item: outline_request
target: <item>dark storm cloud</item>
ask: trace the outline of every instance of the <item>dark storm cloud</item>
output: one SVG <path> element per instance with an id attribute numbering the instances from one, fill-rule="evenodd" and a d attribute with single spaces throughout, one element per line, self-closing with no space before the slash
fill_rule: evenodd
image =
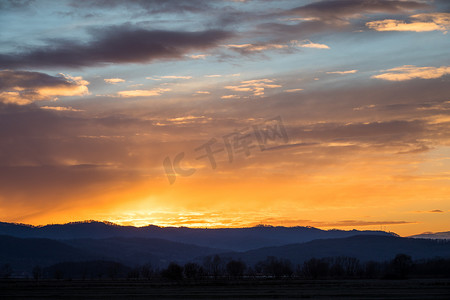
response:
<path id="1" fill-rule="evenodd" d="M 193 32 L 154 30 L 147 30 L 124 25 L 122 26 L 113 26 L 100 30 L 91 30 L 92 40 L 87 43 L 55 39 L 49 40 L 47 45 L 43 47 L 35 47 L 19 53 L 0 54 L 0 66 L 4 68 L 39 67 L 80 67 L 111 63 L 138 63 L 147 62 L 157 59 L 170 59 L 179 58 L 190 51 L 195 50 L 202 50 L 214 47 L 220 42 L 231 36 L 231 33 L 219 30 L 210 30 Z"/>
<path id="2" fill-rule="evenodd" d="M 128 8 L 136 8 L 145 10 L 147 12 L 158 13 L 162 12 L 171 13 L 194 12 L 199 12 L 210 9 L 212 3 L 218 1 L 204 0 L 130 0 L 126 1 L 118 0 L 86 0 L 82 1 L 76 0 L 72 0 L 70 3 L 72 7 L 81 8 L 91 7 L 104 8 L 118 7 L 120 6 Z"/>
<path id="3" fill-rule="evenodd" d="M 325 1 L 317 2 L 295 8 L 288 11 L 284 14 L 291 15 L 298 15 L 306 17 L 314 17 L 322 19 L 342 18 L 346 18 L 362 14 L 381 13 L 399 13 L 407 11 L 430 8 L 428 4 L 416 1 L 400 1 L 378 0 L 331 0 Z"/>

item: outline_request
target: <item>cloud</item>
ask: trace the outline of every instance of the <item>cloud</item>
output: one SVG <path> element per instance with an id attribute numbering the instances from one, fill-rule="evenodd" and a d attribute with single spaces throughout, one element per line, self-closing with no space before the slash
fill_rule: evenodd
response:
<path id="1" fill-rule="evenodd" d="M 87 113 L 53 112 L 26 106 L 18 107 L 4 106 L 0 119 L 1 140 L 9 142 L 1 143 L 0 160 L 3 165 L 45 165 L 41 167 L 19 167 L 2 169 L 2 181 L 1 186 L 3 202 L 20 203 L 25 207 L 42 208 L 44 203 L 55 206 L 61 198 L 70 199 L 63 202 L 63 206 L 71 206 L 88 196 L 91 204 L 95 204 L 97 192 L 107 199 L 111 194 L 104 191 L 110 189 L 117 196 L 117 186 L 127 186 L 129 194 L 119 194 L 122 199 L 148 198 L 148 189 L 160 191 L 154 196 L 160 204 L 168 200 L 164 196 L 166 183 L 161 166 L 163 156 L 187 151 L 183 167 L 197 167 L 195 159 L 189 160 L 188 152 L 214 136 L 220 141 L 222 134 L 254 124 L 249 118 L 264 119 L 275 114 L 281 114 L 292 143 L 318 143 L 312 146 L 296 147 L 264 152 L 251 148 L 252 156 L 247 158 L 242 152 L 231 165 L 223 151 L 217 158 L 225 163 L 218 162 L 218 172 L 211 174 L 204 170 L 189 178 L 195 190 L 207 182 L 213 186 L 212 192 L 201 196 L 206 198 L 204 205 L 215 205 L 209 200 L 218 193 L 227 198 L 235 198 L 245 190 L 226 181 L 234 176 L 248 186 L 254 178 L 259 183 L 264 176 L 268 179 L 253 186 L 244 196 L 255 203 L 277 199 L 286 198 L 282 205 L 289 207 L 297 201 L 325 206 L 342 205 L 339 211 L 347 219 L 367 221 L 402 221 L 394 217 L 379 218 L 383 213 L 373 213 L 371 207 L 367 212 L 374 217 L 369 220 L 360 219 L 361 214 L 346 214 L 348 206 L 372 204 L 379 199 L 386 199 L 386 203 L 399 199 L 409 199 L 412 194 L 421 194 L 426 199 L 439 199 L 434 183 L 428 185 L 430 193 L 425 193 L 426 183 L 406 185 L 392 183 L 391 175 L 407 173 L 409 167 L 415 168 L 420 158 L 414 156 L 413 165 L 408 165 L 410 156 L 389 155 L 411 148 L 424 141 L 434 146 L 439 145 L 447 134 L 446 126 L 427 129 L 428 122 L 406 122 L 430 112 L 417 113 L 416 105 L 433 99 L 446 101 L 448 88 L 442 80 L 422 81 L 388 85 L 375 81 L 349 86 L 327 86 L 322 89 L 309 89 L 297 94 L 280 93 L 263 101 L 241 101 L 237 99 L 224 99 L 207 103 L 203 101 L 147 101 L 148 106 L 123 106 L 111 107 L 102 113 L 89 116 L 87 107 L 94 107 L 96 111 L 102 111 L 106 105 L 126 103 L 99 98 L 94 101 L 80 101 L 75 108 L 86 109 Z M 142 172 L 145 176 L 145 192 L 139 194 L 127 182 L 133 182 L 129 172 Z M 181 206 L 190 201 L 197 201 L 197 194 L 180 193 L 176 197 L 184 200 L 174 204 Z M 377 108 L 353 114 L 352 108 L 372 104 L 377 104 Z M 260 188 L 268 182 L 275 186 L 272 193 Z M 408 205 L 420 207 L 420 200 L 407 201 Z M 89 164 L 109 165 L 113 167 L 84 167 Z M 333 221 L 333 213 L 322 218 L 329 223 Z M 181 120 L 187 116 L 206 117 L 201 119 Z M 167 126 L 156 126 L 156 121 L 164 120 Z M 300 189 L 305 200 L 295 197 Z M 10 216 L 23 216 L 19 210 Z M 238 98 L 241 92 L 229 92 Z M 369 174 L 367 178 L 359 178 L 362 173 Z M 393 188 L 386 193 L 385 185 Z M 288 87 L 300 87 L 290 82 Z M 65 167 L 45 167 L 60 164 Z M 109 207 L 97 207 L 102 212 Z M 288 217 L 280 213 L 280 220 Z M 340 181 L 335 186 L 329 181 Z M 145 200 L 146 207 L 153 206 Z M 237 202 L 229 202 L 231 208 Z M 268 177 L 273 172 L 277 177 Z M 214 186 L 214 177 L 219 183 Z M 258 190 L 264 190 L 259 194 L 254 193 Z M 425 186 L 421 191 L 417 186 Z M 114 136 L 126 136 L 121 139 Z M 80 216 L 72 210 L 73 215 Z"/>
<path id="2" fill-rule="evenodd" d="M 420 111 L 434 110 L 437 111 L 450 111 L 450 101 L 444 101 L 446 102 L 434 104 L 430 103 L 425 104 L 420 107 L 415 108 Z"/>
<path id="3" fill-rule="evenodd" d="M 198 95 L 207 95 L 212 94 L 208 91 L 196 91 L 195 94 Z"/>
<path id="4" fill-rule="evenodd" d="M 345 221 L 340 221 L 333 223 L 325 223 L 321 226 L 328 226 L 326 227 L 333 226 L 364 226 L 383 225 L 393 225 L 412 224 L 417 222 L 403 221 L 373 221 L 353 220 L 343 220 Z M 321 225 L 319 221 L 317 225 Z"/>
<path id="5" fill-rule="evenodd" d="M 6 54 L 0 54 L 0 64 L 5 68 L 36 67 L 81 67 L 113 63 L 147 63 L 157 59 L 183 59 L 188 52 L 195 50 L 201 50 L 216 47 L 219 42 L 231 37 L 231 33 L 219 30 L 193 31 L 178 31 L 148 30 L 125 25 L 120 26 L 112 26 L 101 29 L 91 30 L 90 33 L 92 37 L 91 41 L 81 43 L 72 41 L 55 39 L 47 41 L 47 45 L 43 46 L 28 47 L 27 50 Z"/>
<path id="6" fill-rule="evenodd" d="M 438 209 L 433 209 L 435 210 L 423 211 L 413 211 L 416 213 L 445 213 L 445 211 Z"/>
<path id="7" fill-rule="evenodd" d="M 368 18 L 368 15 L 412 13 L 418 10 L 429 9 L 430 5 L 421 1 L 398 1 L 376 0 L 335 0 L 331 1 L 312 1 L 312 3 L 272 14 L 277 17 L 280 22 L 276 22 L 268 20 L 264 23 L 260 23 L 255 31 L 255 35 L 263 33 L 272 35 L 277 37 L 277 41 L 289 40 L 303 38 L 308 38 L 314 35 L 322 33 L 341 32 L 349 30 L 356 31 L 360 29 L 360 19 Z"/>
<path id="8" fill-rule="evenodd" d="M 109 79 L 104 79 L 104 80 L 106 83 L 115 84 L 123 82 L 125 82 L 125 80 L 120 78 L 111 78 Z"/>
<path id="9" fill-rule="evenodd" d="M 445 75 L 450 74 L 450 66 L 432 67 L 417 67 L 413 65 L 406 65 L 394 68 L 386 70 L 388 72 L 370 77 L 373 78 L 391 81 L 404 81 L 413 79 L 417 78 L 424 79 L 433 79 L 441 77 Z"/>
<path id="10" fill-rule="evenodd" d="M 337 74 L 341 75 L 352 74 L 356 73 L 359 70 L 349 70 L 347 71 L 337 71 L 325 72 L 328 74 Z"/>
<path id="11" fill-rule="evenodd" d="M 199 54 L 195 55 L 189 55 L 187 56 L 193 59 L 204 59 L 209 55 L 205 54 Z"/>
<path id="12" fill-rule="evenodd" d="M 414 20 L 408 23 L 402 20 L 398 20 L 390 19 L 375 21 L 367 22 L 366 25 L 369 28 L 378 31 L 408 31 L 419 32 L 438 31 L 442 31 L 446 32 L 450 27 L 450 13 L 425 13 L 423 14 L 418 14 L 410 16 Z"/>
<path id="13" fill-rule="evenodd" d="M 314 43 L 309 40 L 304 40 L 300 42 L 294 40 L 290 42 L 299 47 L 308 48 L 326 49 L 330 49 L 330 47 L 324 44 Z"/>
<path id="14" fill-rule="evenodd" d="M 430 124 L 435 124 L 446 123 L 450 123 L 450 115 L 444 114 L 437 114 L 428 118 L 429 125 Z"/>
<path id="15" fill-rule="evenodd" d="M 302 91 L 305 89 L 297 88 L 295 89 L 289 89 L 283 91 L 285 92 L 290 93 L 299 92 L 297 91 Z"/>
<path id="16" fill-rule="evenodd" d="M 405 23 L 404 21 L 389 19 L 377 21 L 366 22 L 366 26 L 377 31 L 406 31 L 423 32 L 441 30 L 445 30 L 445 27 L 443 27 L 434 23 L 428 22 L 419 22 Z"/>
<path id="17" fill-rule="evenodd" d="M 239 73 L 235 73 L 233 74 L 228 74 L 226 75 L 218 74 L 204 75 L 204 77 L 208 78 L 212 78 L 229 77 L 238 77 L 242 75 Z"/>
<path id="18" fill-rule="evenodd" d="M 81 96 L 89 94 L 88 87 L 89 83 L 81 77 L 74 77 L 60 73 L 58 76 L 53 76 L 37 72 L 5 70 L 0 71 L 0 102 L 21 105 L 25 105 L 37 101 L 52 100 L 56 100 L 61 96 Z"/>
<path id="19" fill-rule="evenodd" d="M 376 105 L 372 104 L 368 104 L 370 105 L 366 105 L 358 107 L 353 108 L 354 111 L 360 111 L 368 109 L 371 109 L 376 107 Z"/>
<path id="20" fill-rule="evenodd" d="M 79 112 L 84 110 L 77 109 L 70 107 L 53 106 L 42 106 L 39 108 L 47 110 L 64 111 L 70 111 Z"/>
<path id="21" fill-rule="evenodd" d="M 220 99 L 234 99 L 241 98 L 237 95 L 225 95 L 220 97 L 222 98 Z"/>
<path id="22" fill-rule="evenodd" d="M 214 74 L 210 75 L 204 75 L 204 77 L 211 78 L 218 78 L 223 76 L 218 74 L 217 74 Z"/>
<path id="23" fill-rule="evenodd" d="M 167 75 L 165 76 L 160 76 L 146 77 L 146 79 L 150 80 L 161 81 L 163 79 L 183 79 L 185 80 L 192 79 L 192 76 L 185 76 L 171 75 Z"/>
<path id="24" fill-rule="evenodd" d="M 121 91 L 117 92 L 117 96 L 120 97 L 126 98 L 137 97 L 141 97 L 158 96 L 166 92 L 171 90 L 167 88 L 155 88 L 157 89 L 145 90 L 131 90 Z"/>
<path id="25" fill-rule="evenodd" d="M 295 135 L 299 139 L 303 141 L 314 142 L 319 142 L 327 147 L 346 146 L 353 144 L 368 146 L 369 145 L 378 145 L 382 144 L 387 146 L 393 144 L 398 144 L 399 140 L 409 140 L 411 135 L 418 139 L 423 138 L 427 132 L 426 122 L 422 121 L 385 121 L 381 122 L 334 123 L 329 122 L 317 123 L 295 129 L 291 129 L 291 133 Z"/>
<path id="26" fill-rule="evenodd" d="M 24 9 L 28 8 L 31 3 L 35 1 L 32 0 L 4 0 L 0 2 L 0 9 L 3 10 L 13 10 Z"/>
<path id="27" fill-rule="evenodd" d="M 289 45 L 282 44 L 264 43 L 257 43 L 253 44 L 229 44 L 225 46 L 240 53 L 244 54 L 252 52 L 260 52 L 268 50 L 276 50 L 285 49 L 289 47 Z"/>
<path id="28" fill-rule="evenodd" d="M 298 15 L 306 17 L 337 22 L 342 22 L 342 20 L 359 17 L 365 14 L 388 13 L 400 13 L 405 11 L 409 11 L 429 8 L 430 6 L 425 3 L 417 1 L 408 1 L 366 0 L 358 1 L 352 0 L 332 0 L 328 1 L 321 1 L 298 7 L 285 12 L 286 15 Z"/>
<path id="29" fill-rule="evenodd" d="M 412 224 L 417 222 L 401 221 L 375 221 L 353 220 L 347 220 L 332 222 L 317 221 L 311 220 L 299 219 L 265 218 L 259 223 L 268 224 L 274 224 L 284 226 L 309 226 L 320 227 L 337 227 L 360 226 L 370 226 L 391 225 L 395 225 Z"/>
<path id="30" fill-rule="evenodd" d="M 187 116 L 171 118 L 167 119 L 167 121 L 177 125 L 186 124 L 191 124 L 189 123 L 196 124 L 202 124 L 212 120 L 211 119 L 204 116 L 195 116 L 189 115 Z"/>
<path id="31" fill-rule="evenodd" d="M 250 92 L 255 96 L 263 96 L 266 88 L 279 88 L 283 86 L 276 84 L 275 85 L 273 80 L 269 79 L 256 79 L 258 80 L 253 80 L 243 81 L 238 85 L 234 86 L 230 85 L 223 88 L 239 92 Z"/>
<path id="32" fill-rule="evenodd" d="M 193 77 L 191 76 L 180 76 L 171 75 L 167 76 L 160 76 L 160 78 L 165 79 L 190 79 Z"/>
<path id="33" fill-rule="evenodd" d="M 144 10 L 148 13 L 174 13 L 197 12 L 202 12 L 211 9 L 211 3 L 216 2 L 209 0 L 182 0 L 172 1 L 150 0 L 130 0 L 126 1 L 116 0 L 110 0 L 106 1 L 102 0 L 85 0 L 81 3 L 77 0 L 71 0 L 70 4 L 76 8 L 94 7 L 110 9 L 112 7 L 119 7 L 121 6 L 127 9 L 133 8 L 137 10 Z"/>
<path id="34" fill-rule="evenodd" d="M 133 85 L 129 85 L 126 87 L 133 88 L 142 86 L 145 84 L 131 84 Z"/>
<path id="35" fill-rule="evenodd" d="M 329 45 L 314 43 L 309 40 L 304 40 L 300 42 L 296 40 L 291 40 L 289 43 L 285 44 L 266 43 L 244 44 L 230 44 L 225 46 L 229 48 L 242 54 L 257 53 L 264 51 L 271 50 L 279 50 L 288 51 L 293 49 L 297 47 L 308 48 L 329 49 Z"/>

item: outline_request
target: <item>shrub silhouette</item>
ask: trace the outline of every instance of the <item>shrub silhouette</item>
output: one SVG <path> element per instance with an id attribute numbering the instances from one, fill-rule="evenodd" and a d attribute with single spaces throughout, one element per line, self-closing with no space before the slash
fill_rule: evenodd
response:
<path id="1" fill-rule="evenodd" d="M 203 269 L 199 264 L 195 263 L 188 263 L 184 265 L 184 276 L 189 279 L 196 279 L 200 278 L 203 274 L 204 273 Z"/>
<path id="2" fill-rule="evenodd" d="M 303 273 L 306 278 L 311 278 L 316 279 L 320 277 L 325 277 L 328 275 L 329 271 L 329 264 L 326 260 L 322 259 L 311 258 L 311 259 L 305 262 L 304 262 L 302 270 L 303 270 Z"/>
<path id="3" fill-rule="evenodd" d="M 151 264 L 147 263 L 149 264 L 144 264 L 140 269 L 140 274 L 142 278 L 149 279 L 153 277 L 155 271 L 154 270 Z"/>
<path id="4" fill-rule="evenodd" d="M 401 279 L 407 278 L 408 274 L 411 272 L 413 264 L 411 257 L 411 256 L 404 254 L 397 254 L 395 258 L 391 261 L 390 265 L 391 269 L 391 274 L 394 278 Z"/>
<path id="5" fill-rule="evenodd" d="M 276 278 L 292 276 L 293 270 L 291 262 L 287 259 L 279 259 L 273 256 L 268 256 L 265 261 L 259 261 L 255 267 L 256 271 L 265 275 L 276 277 Z"/>
<path id="6" fill-rule="evenodd" d="M 208 274 L 208 275 L 213 276 L 216 280 L 222 273 L 222 261 L 219 255 L 215 255 L 214 257 L 209 256 L 205 258 L 204 262 L 204 266 Z"/>
<path id="7" fill-rule="evenodd" d="M 183 278 L 183 267 L 182 267 L 176 263 L 172 262 L 172 264 L 171 262 L 167 268 L 168 269 L 163 270 L 161 274 L 164 278 L 175 281 L 184 279 Z"/>
<path id="8" fill-rule="evenodd" d="M 228 275 L 235 278 L 242 277 L 246 268 L 246 266 L 244 262 L 235 260 L 231 260 L 231 261 L 227 263 L 226 268 Z"/>
<path id="9" fill-rule="evenodd" d="M 32 270 L 32 274 L 34 279 L 37 280 L 41 279 L 42 277 L 42 268 L 39 266 L 35 266 Z"/>

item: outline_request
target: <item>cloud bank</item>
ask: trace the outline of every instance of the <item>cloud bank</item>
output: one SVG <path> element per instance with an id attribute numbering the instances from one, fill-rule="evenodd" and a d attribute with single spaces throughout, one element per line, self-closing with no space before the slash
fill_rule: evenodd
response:
<path id="1" fill-rule="evenodd" d="M 203 50 L 215 47 L 222 41 L 231 37 L 231 33 L 222 30 L 186 31 L 148 30 L 126 25 L 112 26 L 106 28 L 91 30 L 92 40 L 87 42 L 60 40 L 51 40 L 44 46 L 29 47 L 26 51 L 19 51 L 7 54 L 0 54 L 0 65 L 5 68 L 14 69 L 25 67 L 69 67 L 74 68 L 115 63 L 141 63 L 148 62 L 158 59 L 180 59 L 191 51 Z"/>
<path id="2" fill-rule="evenodd" d="M 0 102 L 7 104 L 25 105 L 36 101 L 55 100 L 62 96 L 81 96 L 89 94 L 88 88 L 89 82 L 80 77 L 73 77 L 69 75 L 61 74 L 57 76 L 53 76 L 38 72 L 4 70 L 0 72 Z"/>

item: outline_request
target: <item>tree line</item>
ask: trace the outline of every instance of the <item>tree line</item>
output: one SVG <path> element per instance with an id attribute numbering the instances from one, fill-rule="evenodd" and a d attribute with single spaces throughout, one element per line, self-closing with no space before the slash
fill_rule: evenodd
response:
<path id="1" fill-rule="evenodd" d="M 207 257 L 201 262 L 190 262 L 183 264 L 173 262 L 162 268 L 148 264 L 132 267 L 126 266 L 117 262 L 107 261 L 67 262 L 57 264 L 47 267 L 35 266 L 30 274 L 35 280 L 46 279 L 114 279 L 180 281 L 193 281 L 227 279 L 235 280 L 242 279 L 314 279 L 394 279 L 417 278 L 450 278 L 450 259 L 440 258 L 413 261 L 409 255 L 403 254 L 398 254 L 391 261 L 379 262 L 375 261 L 361 262 L 357 258 L 344 256 L 323 258 L 312 258 L 300 264 L 294 265 L 290 260 L 271 256 L 253 265 L 247 265 L 244 261 L 223 257 L 216 255 Z M 0 278 L 8 278 L 14 276 L 14 269 L 8 264 L 0 265 Z"/>

